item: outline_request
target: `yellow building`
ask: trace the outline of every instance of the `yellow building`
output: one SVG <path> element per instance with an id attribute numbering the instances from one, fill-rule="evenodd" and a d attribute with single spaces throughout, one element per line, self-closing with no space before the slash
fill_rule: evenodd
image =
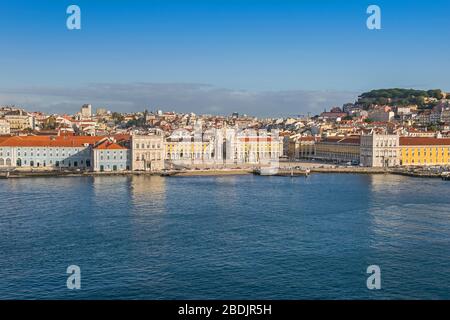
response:
<path id="1" fill-rule="evenodd" d="M 164 138 L 160 132 L 155 133 L 157 134 L 147 135 L 133 135 L 131 139 L 132 149 L 132 171 L 156 171 L 164 169 Z"/>
<path id="2" fill-rule="evenodd" d="M 404 166 L 422 166 L 445 165 L 450 165 L 450 138 L 435 138 L 413 137 L 400 137 L 401 160 L 400 163 Z"/>
<path id="3" fill-rule="evenodd" d="M 199 161 L 210 160 L 214 158 L 214 144 L 209 141 L 195 141 L 193 137 L 189 137 L 187 138 L 167 138 L 165 145 L 165 152 L 166 160 L 173 160 L 182 161 L 184 160 L 189 162 L 194 161 Z"/>
<path id="4" fill-rule="evenodd" d="M 351 136 L 347 137 L 329 137 L 315 143 L 315 158 L 339 163 L 340 162 L 355 162 L 359 163 L 360 159 L 360 136 Z"/>
<path id="5" fill-rule="evenodd" d="M 275 138 L 271 136 L 260 136 L 257 135 L 253 136 L 239 136 L 235 142 L 231 147 L 231 150 L 234 151 L 234 157 L 232 154 L 230 158 L 239 163 L 258 163 L 261 161 L 278 161 L 283 154 L 283 140 L 279 138 Z"/>
<path id="6" fill-rule="evenodd" d="M 25 112 L 21 110 L 14 110 L 5 114 L 4 118 L 10 125 L 10 131 L 13 132 L 21 131 L 27 129 L 34 129 L 34 119 L 31 117 Z"/>
<path id="7" fill-rule="evenodd" d="M 287 154 L 290 160 L 291 159 L 313 158 L 315 154 L 315 138 L 311 136 L 306 136 L 302 137 L 298 136 L 293 137 L 289 138 L 288 150 Z"/>

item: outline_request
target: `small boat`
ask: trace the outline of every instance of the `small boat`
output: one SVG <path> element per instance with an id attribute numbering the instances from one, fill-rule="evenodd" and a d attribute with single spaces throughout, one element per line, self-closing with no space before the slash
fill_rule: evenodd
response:
<path id="1" fill-rule="evenodd" d="M 263 167 L 259 169 L 257 169 L 253 172 L 258 175 L 265 176 L 272 176 L 278 174 L 278 170 L 279 171 L 277 167 Z"/>

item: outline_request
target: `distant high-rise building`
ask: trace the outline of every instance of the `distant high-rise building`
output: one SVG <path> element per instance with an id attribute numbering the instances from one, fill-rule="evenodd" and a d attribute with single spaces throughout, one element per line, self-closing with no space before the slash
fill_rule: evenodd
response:
<path id="1" fill-rule="evenodd" d="M 81 116 L 84 118 L 91 118 L 92 116 L 92 108 L 91 104 L 84 104 L 81 108 Z"/>

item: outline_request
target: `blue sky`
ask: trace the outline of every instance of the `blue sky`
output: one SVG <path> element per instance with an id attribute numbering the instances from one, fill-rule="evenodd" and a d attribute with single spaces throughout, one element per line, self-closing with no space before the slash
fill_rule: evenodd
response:
<path id="1" fill-rule="evenodd" d="M 74 112 L 85 102 L 121 111 L 163 108 L 171 110 L 204 113 L 228 113 L 239 111 L 264 116 L 268 115 L 283 116 L 320 111 L 324 108 L 354 100 L 359 93 L 375 88 L 400 87 L 450 90 L 450 58 L 450 27 L 448 23 L 449 0 L 423 1 L 298 0 L 294 1 L 235 0 L 171 1 L 106 0 L 72 1 L 54 0 L 0 1 L 0 103 L 13 103 L 48 112 Z M 66 7 L 75 3 L 81 7 L 82 30 L 69 31 L 66 27 Z M 382 30 L 367 30 L 366 25 L 366 9 L 371 4 L 378 4 L 382 11 Z"/>

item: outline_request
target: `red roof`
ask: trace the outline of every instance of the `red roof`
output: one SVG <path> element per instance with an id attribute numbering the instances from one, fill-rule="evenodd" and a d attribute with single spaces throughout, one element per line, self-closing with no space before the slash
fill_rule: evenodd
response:
<path id="1" fill-rule="evenodd" d="M 420 146 L 429 145 L 441 145 L 450 146 L 450 138 L 442 138 L 422 137 L 400 137 L 400 145 Z"/>
<path id="2" fill-rule="evenodd" d="M 330 143 L 349 144 L 360 144 L 360 141 L 361 137 L 359 136 L 349 136 L 347 137 L 328 137 L 323 140 L 321 140 L 325 143 Z"/>
<path id="3" fill-rule="evenodd" d="M 7 139 L 0 139 L 0 146 L 9 147 L 84 147 L 85 143 L 92 145 L 105 138 L 104 137 L 90 136 L 14 136 Z"/>
<path id="4" fill-rule="evenodd" d="M 301 137 L 297 140 L 302 141 L 314 141 L 316 140 L 316 138 L 312 136 L 305 136 Z M 318 140 L 319 140 L 321 139 L 317 139 Z"/>
<path id="5" fill-rule="evenodd" d="M 116 141 L 130 141 L 131 139 L 131 135 L 129 134 L 116 134 L 113 136 Z"/>
<path id="6" fill-rule="evenodd" d="M 95 147 L 95 149 L 106 150 L 121 150 L 128 149 L 116 143 L 112 142 L 108 140 L 106 140 L 104 141 Z"/>

